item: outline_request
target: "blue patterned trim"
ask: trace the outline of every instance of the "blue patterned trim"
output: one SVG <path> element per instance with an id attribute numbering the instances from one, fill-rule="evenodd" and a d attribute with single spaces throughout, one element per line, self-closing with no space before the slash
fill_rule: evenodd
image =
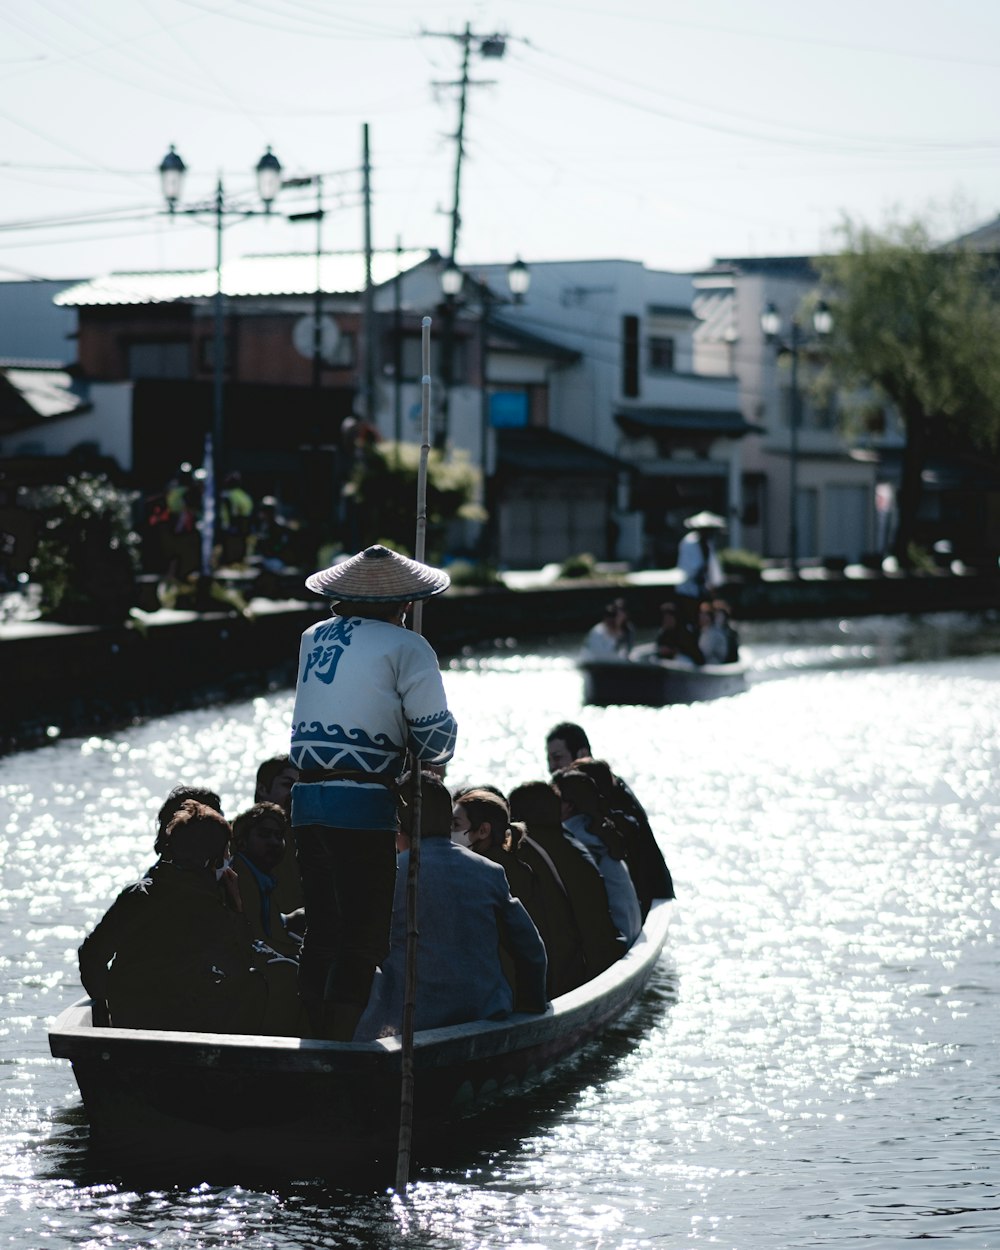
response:
<path id="1" fill-rule="evenodd" d="M 410 744 L 417 758 L 428 763 L 444 763 L 451 759 L 454 753 L 457 736 L 457 723 L 449 711 L 409 722 Z"/>
<path id="2" fill-rule="evenodd" d="M 333 724 L 325 725 L 319 721 L 301 721 L 292 726 L 290 757 L 294 765 L 302 770 L 339 768 L 395 776 L 401 765 L 404 749 L 385 734 L 370 736 L 360 729 Z"/>

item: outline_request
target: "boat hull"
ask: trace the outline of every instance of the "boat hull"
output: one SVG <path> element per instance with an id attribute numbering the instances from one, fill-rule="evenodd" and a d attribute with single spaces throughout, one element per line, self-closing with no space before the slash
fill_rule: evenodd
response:
<path id="1" fill-rule="evenodd" d="M 746 689 L 746 670 L 743 664 L 691 666 L 680 662 L 653 659 L 583 658 L 577 663 L 584 680 L 583 703 L 596 706 L 633 705 L 660 707 L 675 704 L 685 704 L 734 695 Z"/>
<path id="2" fill-rule="evenodd" d="M 89 1000 L 81 1000 L 60 1015 L 49 1034 L 51 1054 L 71 1061 L 91 1127 L 91 1142 L 101 1156 L 118 1165 L 153 1170 L 159 1178 L 201 1171 L 214 1177 L 246 1178 L 264 1169 L 268 1177 L 342 1176 L 356 1172 L 391 1175 L 398 1133 L 401 1057 L 398 1038 L 368 1043 L 340 1043 L 303 1039 L 98 1028 L 92 1026 Z M 487 1021 L 418 1033 L 414 1045 L 414 1151 L 417 1162 L 432 1163 L 441 1129 L 532 1086 L 624 1014 L 645 988 L 665 941 L 671 904 L 656 902 L 640 937 L 625 957 L 593 981 L 556 1000 L 543 1015 L 517 1014 L 502 1022 Z"/>

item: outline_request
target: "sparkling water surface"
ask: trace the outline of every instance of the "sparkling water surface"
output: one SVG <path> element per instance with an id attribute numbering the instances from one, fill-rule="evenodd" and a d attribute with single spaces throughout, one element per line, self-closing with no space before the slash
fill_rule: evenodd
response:
<path id="1" fill-rule="evenodd" d="M 886 1248 L 932 1239 L 954 1247 L 1000 1248 L 1000 1092 L 997 833 L 1000 799 L 1000 657 L 989 654 L 896 663 L 901 654 L 1000 651 L 1000 637 L 979 622 L 943 648 L 939 631 L 903 625 L 811 627 L 783 639 L 751 638 L 752 683 L 746 694 L 712 703 L 663 709 L 581 707 L 581 683 L 568 650 L 498 651 L 451 662 L 445 680 L 461 736 L 449 783 L 491 781 L 506 788 L 544 775 L 544 731 L 559 719 L 576 719 L 646 804 L 673 871 L 679 897 L 668 947 L 639 1009 L 553 1084 L 456 1136 L 446 1160 L 418 1172 L 408 1200 L 303 1182 L 273 1190 L 209 1186 L 147 1188 L 103 1168 L 88 1152 L 86 1121 L 69 1064 L 49 1057 L 46 1026 L 79 992 L 75 949 L 115 896 L 151 862 L 154 814 L 167 791 L 180 781 L 214 785 L 231 817 L 250 803 L 256 762 L 287 744 L 288 692 L 160 720 L 105 737 L 70 741 L 0 760 L 0 991 L 5 1002 L 0 1055 L 0 1246 L 106 1249 L 114 1247 L 581 1247 Z"/>

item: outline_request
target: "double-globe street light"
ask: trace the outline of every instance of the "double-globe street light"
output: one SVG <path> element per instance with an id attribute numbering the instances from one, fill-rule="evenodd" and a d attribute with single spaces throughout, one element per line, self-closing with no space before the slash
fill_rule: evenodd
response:
<path id="1" fill-rule="evenodd" d="M 222 271 L 224 226 L 227 218 L 243 219 L 256 216 L 270 216 L 274 202 L 282 186 L 282 167 L 269 145 L 255 167 L 257 188 L 262 208 L 244 208 L 226 202 L 221 174 L 212 200 L 185 207 L 180 206 L 187 166 L 172 145 L 159 166 L 162 191 L 169 215 L 214 216 L 216 236 L 216 286 L 214 299 L 213 374 L 212 422 L 206 466 L 211 462 L 215 488 L 207 494 L 205 531 L 209 537 L 203 545 L 202 570 L 204 576 L 211 575 L 210 543 L 212 534 L 221 523 L 221 499 L 224 423 L 224 296 Z"/>
<path id="2" fill-rule="evenodd" d="M 530 268 L 518 257 L 507 267 L 506 276 L 511 299 L 496 295 L 485 279 L 479 279 L 474 283 L 479 304 L 479 346 L 481 381 L 480 400 L 480 463 L 482 504 L 487 509 L 489 469 L 490 396 L 487 364 L 488 358 L 488 341 L 492 306 L 499 303 L 521 304 L 530 287 L 531 277 Z M 444 393 L 445 434 L 447 430 L 453 374 L 454 345 L 453 324 L 458 301 L 466 282 L 466 275 L 451 258 L 441 272 L 440 279 L 442 291 L 445 297 L 445 324 L 444 359 L 442 365 Z M 484 522 L 484 554 L 488 554 L 488 522 Z"/>
<path id="3" fill-rule="evenodd" d="M 768 302 L 759 318 L 766 342 L 776 344 L 779 354 L 788 353 L 791 365 L 789 428 L 789 496 L 788 567 L 794 577 L 798 574 L 799 541 L 798 528 L 798 483 L 799 431 L 801 423 L 801 393 L 798 374 L 800 353 L 803 347 L 815 340 L 811 337 L 804 337 L 798 319 L 794 316 L 789 320 L 787 340 L 781 337 L 785 327 L 780 313 L 773 302 Z M 833 327 L 833 317 L 824 301 L 819 301 L 812 311 L 812 326 L 816 339 L 828 336 Z"/>

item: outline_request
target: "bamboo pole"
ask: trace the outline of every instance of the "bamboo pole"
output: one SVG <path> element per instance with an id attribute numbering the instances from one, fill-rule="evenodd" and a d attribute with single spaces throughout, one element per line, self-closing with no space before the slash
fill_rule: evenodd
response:
<path id="1" fill-rule="evenodd" d="M 414 1091 L 414 1021 L 417 971 L 417 900 L 420 859 L 421 794 L 419 761 L 411 751 L 409 761 L 412 787 L 409 860 L 407 880 L 407 938 L 404 1000 L 402 1020 L 400 1118 L 394 1191 L 404 1195 L 408 1184 L 412 1142 Z M 415 558 L 422 563 L 425 559 L 427 518 L 426 514 L 427 468 L 430 446 L 430 316 L 422 319 L 422 431 L 417 486 L 417 505 Z M 422 633 L 422 600 L 417 600 L 413 606 L 412 625 L 414 632 Z"/>

